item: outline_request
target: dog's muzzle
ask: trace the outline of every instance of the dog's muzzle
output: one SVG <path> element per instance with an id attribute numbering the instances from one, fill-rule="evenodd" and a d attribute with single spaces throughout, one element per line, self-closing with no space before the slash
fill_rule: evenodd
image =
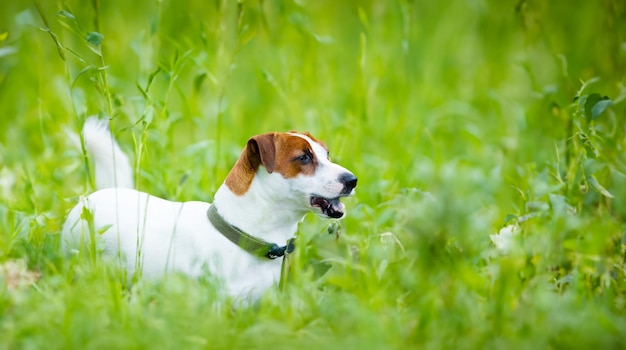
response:
<path id="1" fill-rule="evenodd" d="M 334 198 L 327 198 L 314 195 L 310 197 L 310 204 L 312 207 L 316 207 L 320 209 L 322 214 L 328 217 L 337 219 L 343 217 L 345 213 L 345 207 L 343 203 L 341 203 L 340 198 L 352 195 L 357 183 L 357 178 L 351 173 L 344 173 L 339 178 L 339 182 L 343 184 L 343 187 L 338 197 Z"/>

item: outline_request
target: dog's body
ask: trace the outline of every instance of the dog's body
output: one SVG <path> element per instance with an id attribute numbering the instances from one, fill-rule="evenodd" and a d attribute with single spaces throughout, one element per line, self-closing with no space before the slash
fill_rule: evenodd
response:
<path id="1" fill-rule="evenodd" d="M 207 270 L 224 282 L 227 293 L 234 296 L 256 295 L 280 279 L 281 259 L 272 259 L 246 251 L 223 235 L 206 215 L 212 204 L 223 221 L 256 238 L 283 246 L 292 237 L 305 214 L 312 211 L 324 217 L 341 218 L 345 209 L 339 198 L 353 194 L 357 179 L 353 174 L 329 160 L 326 146 L 308 134 L 288 133 L 267 133 L 251 138 L 234 167 L 216 193 L 213 204 L 203 202 L 171 202 L 133 189 L 132 172 L 127 158 L 117 145 L 102 121 L 91 118 L 84 125 L 85 146 L 94 163 L 97 187 L 104 187 L 84 199 L 71 210 L 63 229 L 64 245 L 75 249 L 90 241 L 89 237 L 97 236 L 108 256 L 118 257 L 130 275 L 141 272 L 142 276 L 157 277 L 168 271 L 180 272 L 192 276 L 198 276 Z"/>

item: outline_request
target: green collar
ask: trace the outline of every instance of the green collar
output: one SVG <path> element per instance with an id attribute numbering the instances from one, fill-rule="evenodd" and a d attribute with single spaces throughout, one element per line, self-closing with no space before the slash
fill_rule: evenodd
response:
<path id="1" fill-rule="evenodd" d="M 270 259 L 274 259 L 292 253 L 295 247 L 294 245 L 295 237 L 288 240 L 287 245 L 281 247 L 274 243 L 270 243 L 250 235 L 244 232 L 238 228 L 226 222 L 220 214 L 219 214 L 215 205 L 211 205 L 207 212 L 208 218 L 215 228 L 225 237 L 238 246 L 252 254 Z"/>

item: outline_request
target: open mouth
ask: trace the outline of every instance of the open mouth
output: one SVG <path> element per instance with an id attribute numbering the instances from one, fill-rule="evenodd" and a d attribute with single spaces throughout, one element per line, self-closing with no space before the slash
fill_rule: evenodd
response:
<path id="1" fill-rule="evenodd" d="M 331 218 L 340 218 L 344 215 L 345 211 L 345 207 L 343 203 L 341 203 L 339 197 L 331 199 L 321 197 L 317 196 L 310 196 L 310 206 L 320 208 L 321 212 L 325 215 Z"/>

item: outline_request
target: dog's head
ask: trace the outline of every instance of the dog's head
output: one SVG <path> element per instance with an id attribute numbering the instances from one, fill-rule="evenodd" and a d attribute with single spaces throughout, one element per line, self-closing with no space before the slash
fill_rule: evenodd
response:
<path id="1" fill-rule="evenodd" d="M 247 193 L 253 181 L 259 181 L 268 199 L 275 202 L 283 202 L 302 211 L 312 211 L 323 216 L 333 218 L 342 218 L 345 213 L 345 206 L 340 202 L 340 198 L 353 194 L 357 183 L 357 178 L 348 170 L 330 161 L 328 149 L 323 142 L 317 140 L 308 133 L 268 133 L 255 136 L 250 139 L 235 166 L 224 182 L 234 194 L 241 196 Z"/>

